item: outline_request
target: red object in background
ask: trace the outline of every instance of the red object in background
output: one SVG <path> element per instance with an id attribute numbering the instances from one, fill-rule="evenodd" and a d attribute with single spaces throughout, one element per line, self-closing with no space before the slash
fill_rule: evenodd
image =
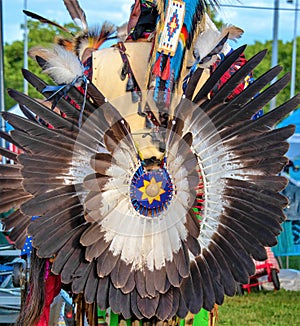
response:
<path id="1" fill-rule="evenodd" d="M 254 275 L 250 277 L 250 282 L 248 283 L 249 284 L 241 285 L 241 291 L 242 293 L 245 289 L 249 294 L 251 292 L 251 288 L 254 288 L 258 289 L 260 285 L 269 282 L 273 283 L 274 289 L 275 290 L 279 290 L 280 288 L 280 284 L 278 276 L 279 270 L 279 266 L 277 261 L 273 253 L 269 247 L 266 247 L 267 256 L 267 260 L 263 262 L 254 260 L 256 271 Z M 259 278 L 266 275 L 267 275 L 267 281 L 259 281 Z"/>
<path id="2" fill-rule="evenodd" d="M 50 306 L 56 296 L 60 293 L 61 287 L 61 280 L 60 275 L 55 275 L 51 273 L 50 272 L 45 280 L 45 301 L 44 308 L 38 323 L 34 326 L 48 326 L 50 314 Z"/>

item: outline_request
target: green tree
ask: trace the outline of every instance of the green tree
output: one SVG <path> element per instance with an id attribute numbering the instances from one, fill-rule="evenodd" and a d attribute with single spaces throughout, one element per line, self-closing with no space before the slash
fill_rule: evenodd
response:
<path id="1" fill-rule="evenodd" d="M 257 78 L 271 68 L 272 45 L 272 41 L 268 41 L 265 43 L 258 42 L 256 41 L 254 45 L 250 45 L 245 49 L 245 54 L 248 59 L 260 51 L 266 49 L 268 50 L 266 57 L 254 71 L 254 78 Z M 279 78 L 285 74 L 291 72 L 292 60 L 292 49 L 293 47 L 292 42 L 287 42 L 285 43 L 279 40 L 278 45 L 278 62 L 283 68 L 282 72 L 280 73 Z M 281 93 L 277 95 L 276 100 L 277 107 L 287 101 L 290 97 L 290 83 Z M 298 54 L 296 72 L 296 93 L 300 91 L 300 67 L 299 60 L 300 58 Z M 297 53 L 300 54 L 300 39 L 298 36 L 297 41 Z M 266 111 L 270 108 L 268 104 Z"/>
<path id="2" fill-rule="evenodd" d="M 13 43 L 4 45 L 4 75 L 5 85 L 6 89 L 11 88 L 21 91 L 23 90 L 23 78 L 21 70 L 24 65 L 24 41 L 14 41 Z M 28 47 L 29 49 L 37 45 L 46 46 L 46 47 L 51 45 L 56 37 L 68 37 L 69 35 L 53 26 L 43 24 L 37 21 L 28 20 Z M 37 75 L 41 77 L 47 82 L 51 83 L 51 79 L 44 74 L 41 74 L 41 69 L 33 59 L 29 58 L 28 61 L 28 69 Z M 5 96 L 5 106 L 7 110 L 17 103 L 6 93 Z M 30 85 L 28 91 L 30 96 L 38 98 L 42 96 Z M 70 31 L 74 32 L 78 30 L 74 23 L 65 25 Z"/>
<path id="3" fill-rule="evenodd" d="M 23 78 L 21 70 L 24 65 L 23 47 L 24 45 L 23 41 L 16 41 L 10 44 L 5 44 L 4 49 L 5 88 L 13 88 L 22 91 L 23 89 Z M 37 45 L 48 46 L 53 43 L 54 38 L 62 36 L 65 37 L 70 36 L 56 28 L 56 27 L 29 20 L 28 25 L 29 32 L 28 35 L 28 48 L 30 48 Z M 267 41 L 266 43 L 256 42 L 252 45 L 248 46 L 245 52 L 247 58 L 249 58 L 265 48 L 269 50 L 266 56 L 259 66 L 254 70 L 254 77 L 256 78 L 268 70 L 271 66 L 272 41 Z M 285 42 L 279 41 L 278 48 L 278 63 L 283 66 L 283 70 L 279 77 L 286 73 L 291 71 L 292 51 L 292 42 Z M 41 70 L 35 61 L 29 58 L 28 67 L 29 65 L 29 70 L 41 77 L 49 83 L 52 83 L 49 77 L 44 74 L 41 74 Z M 277 106 L 288 100 L 290 96 L 290 88 L 286 87 L 277 97 Z M 300 92 L 300 65 L 298 61 L 296 76 L 296 92 Z M 5 101 L 7 109 L 17 103 L 6 94 L 5 95 Z M 34 88 L 29 85 L 29 95 L 33 97 L 42 97 Z M 64 26 L 73 32 L 79 31 L 75 25 L 71 23 Z M 298 44 L 297 53 L 300 54 L 300 38 L 298 38 L 297 46 Z M 214 22 L 219 26 L 223 25 L 221 21 Z"/>

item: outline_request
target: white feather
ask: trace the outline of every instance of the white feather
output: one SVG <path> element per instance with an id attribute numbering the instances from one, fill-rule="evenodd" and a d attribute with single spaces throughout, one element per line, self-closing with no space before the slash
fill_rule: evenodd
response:
<path id="1" fill-rule="evenodd" d="M 216 26 L 210 18 L 206 12 L 205 17 L 205 28 L 203 32 L 199 34 L 195 42 L 194 53 L 195 58 L 201 60 L 207 56 L 217 45 L 227 34 L 229 39 L 234 41 L 238 38 L 240 38 L 243 33 L 243 30 L 235 26 L 229 25 L 224 25 L 220 32 Z M 231 49 L 230 45 L 226 41 L 223 47 L 219 52 L 226 55 Z M 215 55 L 208 61 L 200 66 L 205 68 L 208 67 L 217 59 L 217 55 Z"/>
<path id="2" fill-rule="evenodd" d="M 194 53 L 195 57 L 198 58 L 203 59 L 217 44 L 221 39 L 220 34 L 221 36 L 221 32 L 219 32 L 217 28 L 210 18 L 206 13 L 205 16 L 205 29 L 197 38 L 195 42 Z"/>
<path id="3" fill-rule="evenodd" d="M 111 241 L 110 249 L 114 255 L 121 254 L 121 259 L 128 263 L 132 263 L 135 269 L 139 269 L 146 265 L 150 270 L 163 268 L 167 261 L 172 261 L 174 253 L 178 252 L 181 245 L 181 241 L 186 239 L 187 233 L 184 226 L 187 209 L 175 198 L 167 211 L 159 217 L 155 218 L 148 218 L 137 213 L 128 199 L 120 202 L 115 209 L 106 216 L 101 223 L 103 229 L 106 233 L 105 237 L 106 241 Z"/>
<path id="4" fill-rule="evenodd" d="M 54 80 L 58 84 L 69 84 L 73 82 L 77 78 L 84 75 L 84 67 L 75 54 L 71 52 L 60 46 L 56 45 L 51 51 L 52 55 L 48 57 L 44 72 L 50 75 Z"/>

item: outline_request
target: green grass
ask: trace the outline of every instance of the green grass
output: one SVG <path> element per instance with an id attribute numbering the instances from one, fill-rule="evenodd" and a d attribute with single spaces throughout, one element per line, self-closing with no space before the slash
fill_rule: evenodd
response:
<path id="1" fill-rule="evenodd" d="M 224 326 L 222 325 L 231 326 L 267 326 L 271 325 L 282 326 L 296 326 L 300 325 L 300 291 L 290 291 L 280 290 L 276 292 L 272 291 L 265 291 L 253 292 L 249 294 L 247 293 L 242 296 L 237 296 L 230 298 L 226 298 L 222 306 L 219 307 L 219 313 L 217 326 Z"/>
<path id="2" fill-rule="evenodd" d="M 295 269 L 300 270 L 300 256 L 291 256 L 289 257 L 288 258 L 288 268 L 293 269 Z M 287 268 L 287 262 L 286 257 L 281 257 L 282 267 L 283 268 Z"/>

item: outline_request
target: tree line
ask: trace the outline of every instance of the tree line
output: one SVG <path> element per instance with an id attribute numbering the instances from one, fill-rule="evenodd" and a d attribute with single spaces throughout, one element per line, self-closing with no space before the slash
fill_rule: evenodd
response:
<path id="1" fill-rule="evenodd" d="M 21 91 L 23 90 L 23 78 L 21 70 L 24 65 L 24 41 L 15 41 L 10 44 L 4 44 L 4 74 L 5 88 L 12 88 Z M 64 36 L 68 36 L 54 26 L 52 26 L 43 24 L 37 21 L 28 20 L 28 48 L 30 48 L 38 45 L 45 46 L 52 44 L 55 37 Z M 256 42 L 252 45 L 247 46 L 245 52 L 246 58 L 249 58 L 258 52 L 264 49 L 268 49 L 268 52 L 265 58 L 259 66 L 254 71 L 254 78 L 258 77 L 268 70 L 271 66 L 272 41 L 267 41 L 266 43 Z M 278 49 L 278 63 L 283 66 L 283 70 L 279 77 L 286 73 L 291 71 L 292 59 L 292 42 L 287 42 L 285 43 L 279 40 Z M 35 61 L 29 58 L 28 63 L 29 70 L 36 74 L 49 83 L 53 83 L 49 77 L 44 74 L 41 74 L 41 70 Z M 298 38 L 297 46 L 298 60 L 296 71 L 296 93 L 300 91 L 300 54 L 300 38 Z M 277 106 L 288 100 L 290 96 L 290 87 L 286 87 L 277 97 Z M 16 104 L 14 100 L 9 97 L 7 93 L 5 95 L 5 106 L 6 111 Z M 29 84 L 29 95 L 33 97 L 41 97 L 39 93 Z M 73 23 L 63 25 L 75 33 L 77 28 Z"/>

